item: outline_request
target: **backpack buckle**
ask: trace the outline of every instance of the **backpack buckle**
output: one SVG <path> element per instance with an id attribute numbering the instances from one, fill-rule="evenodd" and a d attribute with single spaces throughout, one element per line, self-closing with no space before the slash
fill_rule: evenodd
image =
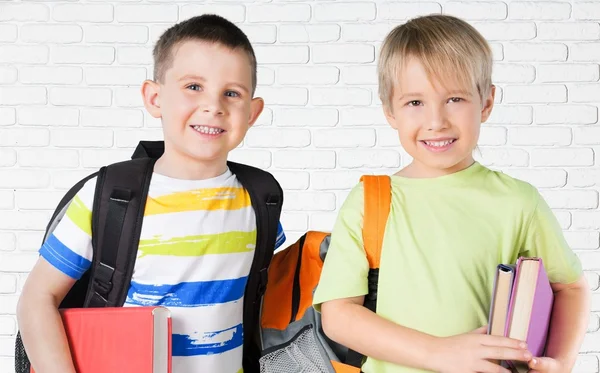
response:
<path id="1" fill-rule="evenodd" d="M 94 276 L 94 288 L 97 293 L 104 298 L 107 298 L 108 294 L 112 289 L 113 284 L 112 280 L 114 272 L 114 268 L 104 263 L 100 262 L 97 267 Z"/>

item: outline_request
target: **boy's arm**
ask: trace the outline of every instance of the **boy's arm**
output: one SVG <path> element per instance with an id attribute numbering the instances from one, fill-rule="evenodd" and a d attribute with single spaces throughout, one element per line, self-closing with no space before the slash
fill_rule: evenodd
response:
<path id="1" fill-rule="evenodd" d="M 536 358 L 530 364 L 530 368 L 538 372 L 571 372 L 575 364 L 581 344 L 585 335 L 588 323 L 590 308 L 590 294 L 585 276 L 581 276 L 579 280 L 571 284 L 552 283 L 555 297 L 547 346 L 546 356 L 550 359 Z"/>
<path id="2" fill-rule="evenodd" d="M 40 257 L 25 282 L 22 293 L 17 306 L 17 317 L 21 335 L 28 356 L 32 366 L 37 373 L 76 373 L 70 353 L 63 324 L 58 309 L 59 304 L 76 281 L 59 271 L 42 257 Z"/>

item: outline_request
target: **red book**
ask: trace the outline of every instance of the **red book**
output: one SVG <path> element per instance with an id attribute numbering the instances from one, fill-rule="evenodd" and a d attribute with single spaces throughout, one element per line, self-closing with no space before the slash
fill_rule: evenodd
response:
<path id="1" fill-rule="evenodd" d="M 107 308 L 77 308 L 60 310 L 74 364 L 78 373 L 98 373 L 117 372 L 140 373 L 171 373 L 171 320 L 170 311 L 163 307 L 112 307 Z M 32 367 L 31 373 L 35 373 Z"/>

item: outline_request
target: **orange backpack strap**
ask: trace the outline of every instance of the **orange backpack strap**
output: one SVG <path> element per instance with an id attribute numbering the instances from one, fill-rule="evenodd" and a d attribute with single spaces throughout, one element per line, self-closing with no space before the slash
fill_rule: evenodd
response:
<path id="1" fill-rule="evenodd" d="M 364 246 L 369 264 L 370 269 L 375 269 L 380 267 L 381 250 L 386 226 L 391 204 L 391 184 L 390 177 L 385 175 L 364 175 L 361 179 L 364 189 L 364 201 L 363 238 Z"/>

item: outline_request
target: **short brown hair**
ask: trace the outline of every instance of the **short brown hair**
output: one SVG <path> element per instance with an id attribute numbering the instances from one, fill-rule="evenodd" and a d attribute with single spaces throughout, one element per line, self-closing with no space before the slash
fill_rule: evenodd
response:
<path id="1" fill-rule="evenodd" d="M 204 14 L 189 19 L 174 25 L 165 31 L 160 37 L 153 49 L 154 67 L 153 75 L 155 81 L 162 82 L 164 78 L 165 73 L 172 64 L 173 54 L 173 49 L 180 43 L 184 41 L 193 40 L 202 41 L 219 44 L 234 50 L 239 49 L 243 51 L 247 54 L 251 64 L 252 74 L 252 95 L 255 91 L 257 82 L 257 66 L 255 54 L 252 46 L 248 38 L 242 30 L 234 24 L 223 17 L 213 14 Z"/>
<path id="2" fill-rule="evenodd" d="M 391 100 L 393 93 L 394 80 L 399 79 L 402 66 L 410 58 L 416 58 L 422 63 L 429 76 L 435 78 L 444 83 L 450 78 L 456 77 L 458 81 L 466 86 L 475 86 L 482 100 L 489 94 L 492 84 L 492 52 L 485 38 L 472 26 L 466 22 L 453 16 L 436 14 L 414 18 L 406 23 L 395 28 L 386 36 L 381 49 L 378 64 L 379 95 L 383 104 L 391 108 Z"/>

